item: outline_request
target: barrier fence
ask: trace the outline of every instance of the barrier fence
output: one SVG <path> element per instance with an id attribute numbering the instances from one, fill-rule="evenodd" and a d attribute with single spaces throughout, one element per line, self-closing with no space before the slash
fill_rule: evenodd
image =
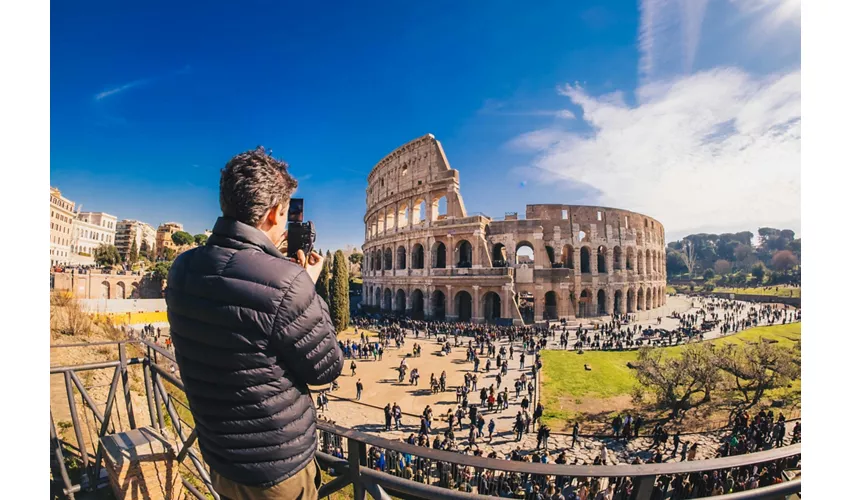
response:
<path id="1" fill-rule="evenodd" d="M 370 497 L 383 500 L 392 496 L 407 499 L 471 499 L 498 496 L 517 498 L 536 486 L 542 495 L 546 488 L 585 487 L 591 490 L 613 489 L 615 498 L 638 500 L 682 498 L 679 485 L 683 477 L 695 478 L 715 471 L 735 473 L 764 467 L 779 473 L 799 469 L 801 445 L 797 444 L 749 454 L 706 460 L 656 464 L 624 465 L 563 465 L 504 460 L 421 447 L 341 427 L 319 419 L 317 426 L 319 442 L 316 461 L 333 479 L 320 487 L 319 497 L 325 497 L 351 485 L 356 500 Z M 212 487 L 208 471 L 197 448 L 197 430 L 180 417 L 179 404 L 189 409 L 165 387 L 166 382 L 177 391 L 183 391 L 183 383 L 168 367 L 176 361 L 168 350 L 145 340 L 56 345 L 50 348 L 88 347 L 102 345 L 118 345 L 118 360 L 50 368 L 51 375 L 63 377 L 76 445 L 61 439 L 57 432 L 51 407 L 51 468 L 53 480 L 67 497 L 73 500 L 76 493 L 106 487 L 109 478 L 103 473 L 104 459 L 100 438 L 115 432 L 115 414 L 120 405 L 116 397 L 120 385 L 130 428 L 149 426 L 176 438 L 176 461 L 187 467 L 182 482 L 187 492 L 196 498 L 220 498 Z M 801 479 L 796 479 L 723 496 L 732 499 L 779 499 L 801 491 Z M 109 391 L 102 411 L 91 396 L 78 374 L 95 370 L 112 371 Z M 142 365 L 146 412 L 143 421 L 137 421 L 130 395 L 131 385 L 127 367 Z M 90 412 L 98 427 L 97 439 L 88 447 L 83 436 L 83 427 L 74 391 L 75 387 L 83 403 L 84 419 Z M 81 465 L 79 481 L 73 481 L 64 456 L 70 452 Z M 127 357 L 127 344 L 137 344 L 146 354 L 142 357 Z"/>

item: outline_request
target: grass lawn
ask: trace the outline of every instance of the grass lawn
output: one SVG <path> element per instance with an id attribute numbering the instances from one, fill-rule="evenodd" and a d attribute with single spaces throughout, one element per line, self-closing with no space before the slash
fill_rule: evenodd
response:
<path id="1" fill-rule="evenodd" d="M 714 289 L 715 292 L 754 295 L 784 297 L 793 297 L 797 298 L 801 297 L 801 291 L 800 287 L 776 286 L 770 286 L 766 287 L 733 288 L 723 287 L 718 287 Z"/>
<path id="2" fill-rule="evenodd" d="M 542 355 L 544 366 L 542 376 L 541 399 L 546 409 L 543 420 L 554 429 L 561 429 L 570 421 L 578 417 L 598 417 L 633 406 L 630 399 L 632 391 L 638 384 L 634 371 L 627 367 L 628 362 L 636 362 L 638 355 L 637 351 L 586 351 L 580 355 L 573 351 L 543 350 Z M 792 346 L 801 339 L 801 323 L 785 325 L 756 327 L 740 333 L 709 341 L 717 344 L 753 342 L 759 339 L 772 339 L 784 346 Z M 682 345 L 665 348 L 667 355 L 676 355 L 683 349 Z M 799 390 L 800 380 L 792 382 L 792 390 Z M 587 372 L 584 368 L 584 364 L 589 364 L 593 370 Z"/>

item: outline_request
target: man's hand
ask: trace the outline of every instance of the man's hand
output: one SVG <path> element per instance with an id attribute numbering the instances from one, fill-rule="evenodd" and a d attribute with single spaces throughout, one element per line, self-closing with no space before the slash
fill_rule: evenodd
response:
<path id="1" fill-rule="evenodd" d="M 304 267 L 314 284 L 317 282 L 323 266 L 324 257 L 312 250 L 309 256 L 305 256 L 304 251 L 299 249 L 295 260 L 300 266 Z"/>

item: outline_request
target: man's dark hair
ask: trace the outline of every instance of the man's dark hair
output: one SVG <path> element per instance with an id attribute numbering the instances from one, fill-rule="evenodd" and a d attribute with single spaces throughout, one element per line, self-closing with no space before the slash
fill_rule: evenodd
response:
<path id="1" fill-rule="evenodd" d="M 297 186 L 297 182 L 287 171 L 288 165 L 283 161 L 274 159 L 261 147 L 237 155 L 230 159 L 221 172 L 220 185 L 220 204 L 223 215 L 253 226 L 257 226 L 265 212 L 276 205 L 287 203 Z"/>

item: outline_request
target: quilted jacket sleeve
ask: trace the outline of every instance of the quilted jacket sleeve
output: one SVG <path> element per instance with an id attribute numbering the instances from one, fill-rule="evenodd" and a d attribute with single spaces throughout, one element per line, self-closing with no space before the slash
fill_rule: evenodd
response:
<path id="1" fill-rule="evenodd" d="M 328 384 L 339 376 L 343 367 L 343 356 L 338 344 L 326 302 L 315 291 L 315 286 L 306 271 L 301 270 L 296 276 L 291 285 L 282 298 L 271 332 L 271 341 L 287 370 L 304 383 L 312 385 Z"/>

